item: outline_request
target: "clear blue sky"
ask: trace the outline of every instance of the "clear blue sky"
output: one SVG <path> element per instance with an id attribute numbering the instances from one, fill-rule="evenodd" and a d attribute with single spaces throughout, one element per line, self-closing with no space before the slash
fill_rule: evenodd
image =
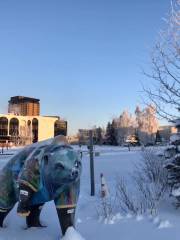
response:
<path id="1" fill-rule="evenodd" d="M 0 2 L 0 86 L 1 90 L 0 99 L 0 113 L 7 112 L 7 103 L 10 96 L 21 95 L 36 97 L 41 99 L 41 115 L 59 115 L 67 119 L 69 123 L 69 134 L 75 133 L 78 128 L 86 128 L 96 125 L 105 125 L 111 118 L 120 114 L 123 109 L 133 110 L 140 101 L 139 92 L 141 88 L 140 82 L 145 78 L 141 73 L 141 67 L 147 64 L 149 60 L 149 54 L 157 35 L 163 24 L 162 18 L 166 15 L 170 5 L 170 0 L 86 0 L 6 0 Z"/>

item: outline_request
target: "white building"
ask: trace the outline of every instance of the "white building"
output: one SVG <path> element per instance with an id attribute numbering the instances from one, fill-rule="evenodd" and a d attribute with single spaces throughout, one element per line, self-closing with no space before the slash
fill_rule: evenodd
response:
<path id="1" fill-rule="evenodd" d="M 12 114 L 0 114 L 0 142 L 11 141 L 15 143 L 16 144 L 23 144 L 21 145 L 30 144 L 39 141 L 45 140 L 49 138 L 51 138 L 60 134 L 67 135 L 67 121 L 61 120 L 60 117 L 54 116 L 19 116 Z"/>

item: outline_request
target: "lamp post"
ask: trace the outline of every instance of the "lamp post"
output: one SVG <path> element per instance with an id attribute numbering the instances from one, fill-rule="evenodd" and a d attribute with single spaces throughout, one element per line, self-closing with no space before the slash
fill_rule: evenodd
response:
<path id="1" fill-rule="evenodd" d="M 90 171 L 91 187 L 91 196 L 94 196 L 95 194 L 95 186 L 94 171 L 94 159 L 93 144 L 93 132 L 91 129 L 89 132 L 90 143 L 89 147 L 90 159 Z"/>

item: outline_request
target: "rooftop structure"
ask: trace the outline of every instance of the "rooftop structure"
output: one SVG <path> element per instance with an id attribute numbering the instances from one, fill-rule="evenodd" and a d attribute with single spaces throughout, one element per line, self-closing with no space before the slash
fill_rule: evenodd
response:
<path id="1" fill-rule="evenodd" d="M 15 115 L 28 116 L 39 116 L 40 114 L 40 101 L 39 99 L 22 96 L 13 96 L 15 97 L 11 97 L 10 101 L 9 99 L 8 113 L 15 114 Z"/>

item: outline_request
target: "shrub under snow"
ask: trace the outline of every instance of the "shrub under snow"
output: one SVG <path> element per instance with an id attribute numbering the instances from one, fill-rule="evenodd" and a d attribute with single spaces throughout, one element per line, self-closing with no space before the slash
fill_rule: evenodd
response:
<path id="1" fill-rule="evenodd" d="M 155 214 L 157 213 L 159 203 L 163 199 L 168 188 L 167 180 L 168 182 L 167 174 L 167 170 L 163 168 L 164 161 L 164 157 L 159 157 L 153 149 L 148 149 L 143 152 L 141 159 L 135 167 L 133 174 L 130 178 L 127 183 L 124 178 L 118 177 L 116 181 L 116 196 L 112 202 L 112 197 L 101 199 L 100 203 L 98 207 L 98 215 L 102 217 L 107 220 L 107 219 L 111 220 L 116 213 L 120 212 L 126 214 L 131 213 L 129 214 L 137 215 L 146 213 Z"/>

